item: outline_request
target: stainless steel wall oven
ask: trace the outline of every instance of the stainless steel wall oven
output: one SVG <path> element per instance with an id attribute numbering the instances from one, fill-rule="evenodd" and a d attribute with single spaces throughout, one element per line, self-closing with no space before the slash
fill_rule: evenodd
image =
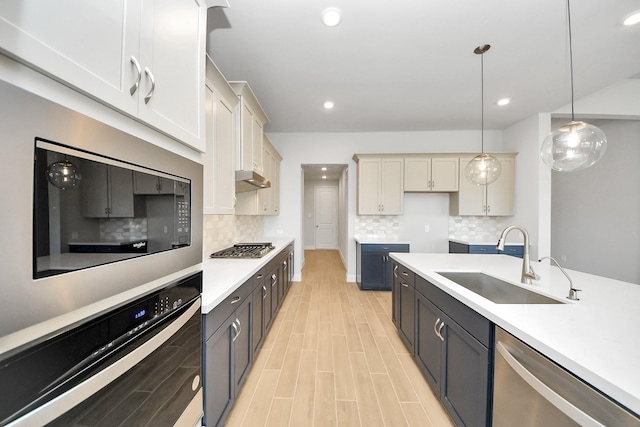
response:
<path id="1" fill-rule="evenodd" d="M 0 401 L 0 425 L 19 426 L 49 425 L 54 426 L 113 426 L 128 425 L 153 426 L 194 425 L 199 422 L 203 412 L 201 371 L 202 337 L 200 292 L 202 288 L 202 273 L 198 273 L 176 282 L 70 329 L 59 331 L 56 336 L 35 342 L 0 358 L 0 382 L 5 390 Z"/>

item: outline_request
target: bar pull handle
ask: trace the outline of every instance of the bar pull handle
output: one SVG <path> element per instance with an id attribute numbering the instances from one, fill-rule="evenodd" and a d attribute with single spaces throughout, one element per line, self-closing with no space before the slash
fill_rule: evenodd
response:
<path id="1" fill-rule="evenodd" d="M 149 104 L 148 103 L 151 99 L 154 93 L 155 89 L 155 79 L 151 71 L 148 67 L 145 67 L 145 73 L 151 82 L 151 88 L 147 95 L 145 96 L 144 100 L 145 104 Z"/>
<path id="2" fill-rule="evenodd" d="M 132 95 L 136 92 L 139 87 L 139 84 L 142 76 L 140 64 L 134 56 L 131 56 L 130 61 L 134 66 L 136 70 L 137 75 L 134 83 L 130 88 L 130 95 Z"/>
<path id="3" fill-rule="evenodd" d="M 603 427 L 605 426 L 575 406 L 549 387 L 522 365 L 499 340 L 496 347 L 499 353 L 510 367 L 540 395 L 559 410 L 577 423 L 582 426 L 595 427 Z"/>

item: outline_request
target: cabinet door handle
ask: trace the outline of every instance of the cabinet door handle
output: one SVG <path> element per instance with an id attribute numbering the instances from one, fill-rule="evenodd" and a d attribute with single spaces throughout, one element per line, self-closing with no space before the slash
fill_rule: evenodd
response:
<path id="1" fill-rule="evenodd" d="M 271 278 L 272 282 L 271 285 L 272 287 L 276 284 L 277 280 L 277 276 L 274 274 L 272 274 Z"/>
<path id="2" fill-rule="evenodd" d="M 444 337 L 441 335 L 441 331 L 445 324 L 444 321 L 441 322 L 440 318 L 437 318 L 433 328 L 435 333 L 437 337 L 438 336 L 441 341 L 444 341 Z M 441 323 L 439 327 L 438 329 L 437 327 L 438 323 Z"/>
<path id="3" fill-rule="evenodd" d="M 409 275 L 406 271 L 402 271 L 401 273 L 403 276 L 408 277 Z"/>
<path id="4" fill-rule="evenodd" d="M 142 73 L 141 72 L 141 68 L 139 63 L 135 57 L 131 55 L 130 62 L 135 66 L 137 75 L 134 83 L 130 88 L 130 95 L 132 95 L 136 92 L 139 87 L 139 83 L 140 83 Z"/>
<path id="5" fill-rule="evenodd" d="M 283 270 L 287 270 L 287 261 L 283 261 Z"/>
<path id="6" fill-rule="evenodd" d="M 394 277 L 398 278 L 397 271 L 398 266 L 396 264 L 393 269 L 393 273 Z"/>
<path id="7" fill-rule="evenodd" d="M 407 283 L 403 282 L 401 282 L 401 285 L 404 287 L 408 288 L 409 286 Z"/>
<path id="8" fill-rule="evenodd" d="M 262 286 L 263 294 L 263 300 L 266 299 L 267 293 L 267 288 L 264 286 Z"/>
<path id="9" fill-rule="evenodd" d="M 239 330 L 237 324 L 236 326 L 237 318 L 231 325 L 235 332 L 235 333 L 232 339 L 232 343 L 233 341 L 234 343 L 239 335 Z"/>
<path id="10" fill-rule="evenodd" d="M 151 71 L 148 67 L 145 67 L 145 73 L 151 82 L 151 88 L 147 95 L 145 96 L 144 100 L 145 104 L 147 104 L 153 96 L 155 88 L 155 80 L 153 75 Z"/>
<path id="11" fill-rule="evenodd" d="M 263 275 L 264 274 L 258 274 L 256 278 L 256 279 L 260 280 L 258 279 L 262 279 Z"/>
<path id="12" fill-rule="evenodd" d="M 238 296 L 236 297 L 229 303 L 234 304 L 235 304 L 239 302 L 241 298 L 242 297 Z"/>

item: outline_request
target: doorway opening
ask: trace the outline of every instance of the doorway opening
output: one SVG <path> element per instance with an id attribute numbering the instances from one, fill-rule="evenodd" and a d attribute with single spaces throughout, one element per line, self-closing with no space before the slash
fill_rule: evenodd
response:
<path id="1" fill-rule="evenodd" d="M 343 262 L 346 267 L 347 243 L 347 186 L 348 168 L 346 164 L 302 164 L 302 171 L 302 226 L 302 241 L 304 250 L 320 250 L 325 249 L 338 251 Z"/>

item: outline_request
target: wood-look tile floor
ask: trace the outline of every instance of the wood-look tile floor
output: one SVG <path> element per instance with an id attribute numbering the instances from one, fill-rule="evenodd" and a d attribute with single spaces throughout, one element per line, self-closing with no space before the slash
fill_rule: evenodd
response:
<path id="1" fill-rule="evenodd" d="M 454 426 L 430 388 L 397 334 L 391 319 L 391 292 L 360 291 L 356 283 L 345 282 L 345 270 L 336 250 L 306 251 L 302 282 L 294 282 L 268 334 L 226 423 L 226 427 L 285 426 L 412 426 L 429 427 Z"/>

